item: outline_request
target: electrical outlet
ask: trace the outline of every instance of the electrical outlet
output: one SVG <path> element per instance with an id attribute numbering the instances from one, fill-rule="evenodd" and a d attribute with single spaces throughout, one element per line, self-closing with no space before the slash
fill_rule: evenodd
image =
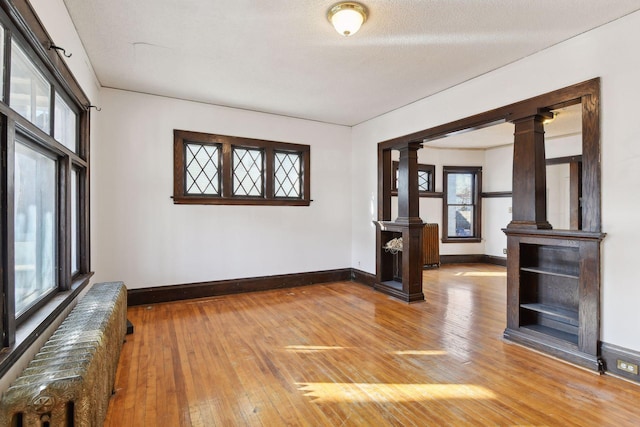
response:
<path id="1" fill-rule="evenodd" d="M 622 371 L 633 374 L 638 375 L 638 365 L 618 359 L 617 362 L 617 368 Z"/>
<path id="2" fill-rule="evenodd" d="M 505 254 L 506 256 L 507 252 L 507 248 L 503 248 L 503 254 Z"/>
<path id="3" fill-rule="evenodd" d="M 508 209 L 508 213 L 512 213 L 512 208 L 511 205 Z"/>

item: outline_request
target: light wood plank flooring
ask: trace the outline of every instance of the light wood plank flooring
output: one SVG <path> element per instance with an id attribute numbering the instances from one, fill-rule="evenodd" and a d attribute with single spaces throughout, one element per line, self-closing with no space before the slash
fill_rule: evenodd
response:
<path id="1" fill-rule="evenodd" d="M 424 291 L 427 301 L 411 304 L 400 302 L 359 284 L 347 282 L 129 308 L 128 316 L 135 326 L 135 334 L 128 336 L 118 367 L 116 390 L 109 407 L 105 426 L 442 426 L 446 425 L 627 426 L 640 424 L 640 386 L 609 376 L 600 376 L 503 341 L 506 285 L 505 268 L 485 265 L 454 265 L 424 272 Z"/>

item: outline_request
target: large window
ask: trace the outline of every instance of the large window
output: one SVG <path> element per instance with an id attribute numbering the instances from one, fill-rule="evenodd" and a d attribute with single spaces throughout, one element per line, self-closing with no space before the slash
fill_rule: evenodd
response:
<path id="1" fill-rule="evenodd" d="M 87 98 L 64 64 L 43 53 L 42 46 L 50 42 L 31 34 L 32 27 L 40 34 L 46 34 L 25 0 L 0 0 L 0 55 L 5 66 L 1 68 L 0 123 L 2 150 L 0 201 L 2 212 L 0 228 L 2 273 L 0 277 L 4 298 L 0 306 L 2 342 L 4 349 L 0 354 L 0 376 L 10 368 L 11 364 L 73 300 L 89 281 L 88 190 L 88 131 Z M 37 41 L 37 47 L 32 46 L 30 41 Z"/>
<path id="2" fill-rule="evenodd" d="M 15 313 L 17 317 L 57 287 L 56 268 L 56 221 L 57 213 L 56 204 L 57 164 L 56 160 L 18 141 L 15 145 L 14 230 L 15 284 Z"/>
<path id="3" fill-rule="evenodd" d="M 307 206 L 310 202 L 310 147 L 305 145 L 175 130 L 174 135 L 174 203 L 185 204 L 239 204 L 254 205 L 258 204 Z"/>
<path id="4" fill-rule="evenodd" d="M 480 213 L 481 171 L 481 167 L 462 167 L 444 166 L 443 171 L 444 202 L 443 207 L 443 242 L 475 242 L 480 241 L 481 234 Z"/>

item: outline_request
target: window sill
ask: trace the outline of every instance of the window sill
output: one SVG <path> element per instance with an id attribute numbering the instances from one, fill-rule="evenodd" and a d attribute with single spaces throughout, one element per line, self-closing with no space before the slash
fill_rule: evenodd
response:
<path id="1" fill-rule="evenodd" d="M 244 198 L 202 197 L 180 197 L 174 196 L 173 199 L 174 204 L 185 204 L 208 205 L 247 205 L 290 206 L 310 206 L 310 200 L 300 199 L 276 199 L 254 198 Z"/>
<path id="2" fill-rule="evenodd" d="M 461 238 L 442 238 L 442 242 L 445 243 L 478 243 L 482 241 L 482 239 L 478 237 L 471 237 L 465 238 L 467 237 L 463 237 Z"/>
<path id="3" fill-rule="evenodd" d="M 441 198 L 445 197 L 443 192 L 438 192 L 432 191 L 424 192 L 420 191 L 419 193 L 419 197 L 426 198 Z M 391 192 L 391 196 L 398 196 L 398 191 L 396 190 L 392 190 Z"/>
<path id="4" fill-rule="evenodd" d="M 72 282 L 71 290 L 59 292 L 50 300 L 16 328 L 16 341 L 11 347 L 3 348 L 0 352 L 0 377 L 4 376 L 8 371 L 53 322 L 57 319 L 78 295 L 88 284 L 93 273 L 89 273 L 80 276 Z"/>

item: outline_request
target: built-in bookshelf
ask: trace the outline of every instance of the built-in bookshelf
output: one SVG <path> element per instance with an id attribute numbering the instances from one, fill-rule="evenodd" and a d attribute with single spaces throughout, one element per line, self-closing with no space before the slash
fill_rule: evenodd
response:
<path id="1" fill-rule="evenodd" d="M 505 230 L 508 237 L 508 261 L 510 265 L 508 285 L 508 313 L 505 337 L 585 367 L 596 370 L 601 370 L 599 351 L 599 282 L 599 245 L 603 234 L 578 231 L 536 230 Z"/>

